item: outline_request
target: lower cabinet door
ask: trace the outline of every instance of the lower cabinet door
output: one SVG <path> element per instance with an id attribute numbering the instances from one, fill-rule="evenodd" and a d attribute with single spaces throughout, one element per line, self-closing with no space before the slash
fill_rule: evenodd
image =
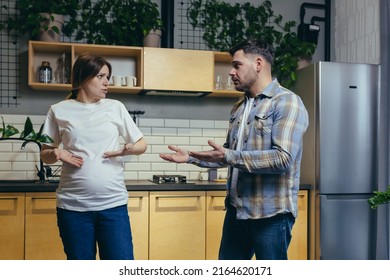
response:
<path id="1" fill-rule="evenodd" d="M 301 190 L 298 194 L 298 216 L 293 227 L 292 233 L 292 237 L 289 248 L 288 253 L 288 259 L 295 260 L 308 260 L 308 190 Z"/>
<path id="2" fill-rule="evenodd" d="M 128 208 L 130 219 L 131 228 L 133 240 L 134 254 L 135 260 L 148 260 L 149 256 L 149 192 L 137 192 L 129 191 Z"/>
<path id="3" fill-rule="evenodd" d="M 25 228 L 26 233 L 25 236 L 25 259 L 30 260 L 59 260 L 66 259 L 66 256 L 64 252 L 57 225 L 56 208 L 56 198 L 55 193 L 26 193 L 26 205 Z"/>
<path id="4" fill-rule="evenodd" d="M 223 221 L 225 216 L 224 203 L 225 191 L 209 191 L 207 194 L 207 230 L 206 234 L 207 238 L 206 255 L 207 259 L 217 259 L 222 232 Z M 298 196 L 298 217 L 295 222 L 292 232 L 292 240 L 291 240 L 288 252 L 288 258 L 292 260 L 306 260 L 308 256 L 308 201 L 308 191 L 304 190 L 300 190 Z"/>
<path id="5" fill-rule="evenodd" d="M 176 191 L 154 192 L 150 193 L 150 231 L 149 258 L 152 260 L 205 260 L 205 213 L 205 191 Z"/>
<path id="6" fill-rule="evenodd" d="M 24 260 L 24 209 L 25 193 L 1 193 L 0 196 L 0 260 Z"/>
<path id="7" fill-rule="evenodd" d="M 207 191 L 206 212 L 207 210 L 206 219 L 206 229 L 207 227 L 206 236 L 206 260 L 217 260 L 222 233 L 222 227 L 225 215 L 225 208 L 224 204 L 226 193 L 225 191 Z"/>

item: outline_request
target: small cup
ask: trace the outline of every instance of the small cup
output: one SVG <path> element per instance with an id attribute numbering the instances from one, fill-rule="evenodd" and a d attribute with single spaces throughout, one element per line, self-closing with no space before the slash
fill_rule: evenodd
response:
<path id="1" fill-rule="evenodd" d="M 125 79 L 127 88 L 128 87 L 133 87 L 137 85 L 137 80 L 135 76 L 126 76 Z"/>
<path id="2" fill-rule="evenodd" d="M 222 74 L 221 76 L 220 74 L 216 76 L 215 88 L 216 90 L 220 90 L 224 89 L 222 87 Z"/>
<path id="3" fill-rule="evenodd" d="M 232 80 L 231 76 L 228 76 L 226 83 L 226 89 L 229 90 L 234 90 L 235 88 L 234 89 L 234 84 Z"/>
<path id="4" fill-rule="evenodd" d="M 122 76 L 117 75 L 113 75 L 115 76 L 112 76 L 113 81 L 113 85 L 116 86 L 122 86 L 122 80 L 123 80 Z"/>
<path id="5" fill-rule="evenodd" d="M 199 180 L 202 181 L 207 181 L 208 179 L 208 172 L 206 171 L 203 171 L 199 172 Z"/>

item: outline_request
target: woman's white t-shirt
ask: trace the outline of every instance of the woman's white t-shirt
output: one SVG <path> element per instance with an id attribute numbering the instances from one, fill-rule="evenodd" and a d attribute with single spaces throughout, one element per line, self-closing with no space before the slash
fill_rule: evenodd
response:
<path id="1" fill-rule="evenodd" d="M 74 167 L 66 163 L 62 164 L 61 178 L 57 192 L 57 207 L 77 211 L 99 211 L 127 204 L 128 194 L 123 177 L 124 165 L 122 157 L 103 158 L 103 154 L 107 151 L 115 151 L 120 149 L 119 144 L 120 136 L 128 143 L 134 143 L 143 137 L 124 105 L 120 101 L 109 99 L 102 99 L 96 103 L 88 104 L 79 102 L 73 98 L 52 105 L 47 115 L 42 133 L 49 135 L 54 141 L 52 145 L 57 147 L 62 144 L 63 148 L 76 155 L 83 157 L 84 163 L 81 168 Z"/>

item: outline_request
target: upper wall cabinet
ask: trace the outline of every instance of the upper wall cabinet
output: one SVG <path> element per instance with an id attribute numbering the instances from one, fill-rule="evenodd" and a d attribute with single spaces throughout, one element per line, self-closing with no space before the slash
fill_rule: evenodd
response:
<path id="1" fill-rule="evenodd" d="M 28 70 L 28 85 L 35 90 L 54 91 L 71 91 L 70 73 L 72 66 L 78 57 L 84 53 L 90 53 L 102 56 L 108 60 L 112 66 L 109 92 L 114 93 L 139 94 L 152 94 L 176 96 L 201 96 L 205 95 L 213 97 L 237 97 L 242 96 L 241 92 L 235 91 L 233 82 L 229 79 L 229 72 L 231 68 L 231 58 L 228 52 L 217 52 L 202 50 L 191 50 L 160 48 L 100 45 L 55 42 L 29 41 Z M 52 70 L 52 77 L 49 83 L 40 81 L 39 70 L 43 61 L 49 62 Z"/>
<path id="2" fill-rule="evenodd" d="M 210 93 L 213 90 L 214 62 L 213 52 L 209 51 L 188 50 L 178 49 L 154 48 L 144 47 L 144 91 L 155 91 L 200 92 Z"/>
<path id="3" fill-rule="evenodd" d="M 143 80 L 143 48 L 139 47 L 113 46 L 101 45 L 79 44 L 51 42 L 29 41 L 29 56 L 28 61 L 29 65 L 28 78 L 28 83 L 30 87 L 37 90 L 68 91 L 71 89 L 70 72 L 72 66 L 78 57 L 84 53 L 90 53 L 103 56 L 112 66 L 112 77 L 116 76 L 120 76 L 120 84 L 113 85 L 113 79 L 111 77 L 109 91 L 115 93 L 120 93 L 137 94 L 142 90 Z M 40 82 L 39 75 L 39 70 L 43 61 L 48 61 L 52 70 L 52 78 L 50 83 Z M 128 84 L 125 77 L 133 77 L 133 82 Z M 64 75 L 64 67 L 66 68 Z"/>
<path id="4" fill-rule="evenodd" d="M 214 85 L 213 92 L 207 96 L 214 97 L 239 97 L 243 95 L 243 93 L 235 90 L 234 85 L 229 75 L 232 66 L 231 63 L 232 58 L 228 52 L 214 52 L 214 58 L 213 56 L 214 66 L 214 71 L 213 75 L 214 79 Z"/>

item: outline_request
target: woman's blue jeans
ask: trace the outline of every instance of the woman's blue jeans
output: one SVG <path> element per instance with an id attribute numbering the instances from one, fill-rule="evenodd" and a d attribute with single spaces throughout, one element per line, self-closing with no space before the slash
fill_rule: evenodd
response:
<path id="1" fill-rule="evenodd" d="M 223 227 L 223 233 L 220 247 L 219 256 L 219 260 L 250 260 L 255 255 L 257 260 L 286 260 L 288 247 L 292 237 L 291 232 L 295 219 L 291 213 L 281 214 L 268 218 L 260 219 L 256 219 L 240 220 L 236 218 L 236 209 L 228 205 Z"/>
<path id="2" fill-rule="evenodd" d="M 97 244 L 99 249 L 99 258 L 103 260 L 134 260 L 133 252 L 132 237 L 128 212 L 127 205 L 117 207 L 100 211 L 90 211 L 84 212 L 65 210 L 57 207 L 57 221 L 66 256 L 68 260 L 96 260 Z"/>

